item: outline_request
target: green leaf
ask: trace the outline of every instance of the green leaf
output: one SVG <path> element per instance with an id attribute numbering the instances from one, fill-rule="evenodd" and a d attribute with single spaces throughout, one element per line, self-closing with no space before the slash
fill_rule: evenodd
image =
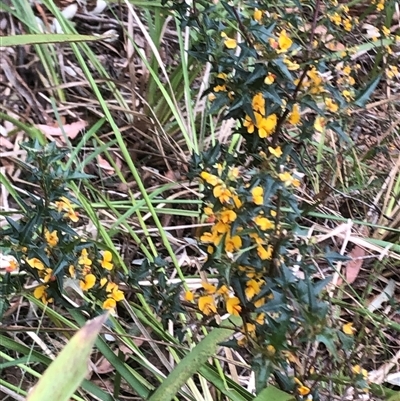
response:
<path id="1" fill-rule="evenodd" d="M 380 74 L 374 79 L 373 79 L 359 95 L 356 99 L 354 103 L 355 105 L 360 107 L 364 107 L 366 103 L 370 100 L 371 94 L 372 94 L 379 83 L 382 76 L 382 74 Z"/>
<path id="2" fill-rule="evenodd" d="M 208 359 L 216 354 L 218 344 L 225 340 L 234 334 L 233 328 L 215 328 L 198 344 L 185 356 L 149 399 L 148 401 L 170 401 L 177 394 L 180 389 L 203 365 L 207 363 Z M 235 321 L 240 322 L 239 317 Z"/>
<path id="3" fill-rule="evenodd" d="M 293 396 L 276 388 L 277 387 L 269 386 L 261 391 L 253 401 L 294 401 L 295 399 Z"/>
<path id="4" fill-rule="evenodd" d="M 19 35 L 2 37 L 0 40 L 1 46 L 5 47 L 26 45 L 33 44 L 63 43 L 73 42 L 77 42 L 94 41 L 102 40 L 106 37 L 102 37 L 90 35 L 66 34 L 28 34 L 26 35 Z"/>
<path id="5" fill-rule="evenodd" d="M 333 357 L 336 361 L 338 357 L 337 352 L 337 348 L 335 344 L 335 337 L 333 332 L 331 329 L 325 328 L 324 331 L 316 336 L 317 341 L 318 341 L 324 344 L 327 348 L 332 357 Z"/>
<path id="6" fill-rule="evenodd" d="M 45 372 L 37 384 L 29 394 L 26 401 L 68 401 L 82 382 L 86 374 L 90 355 L 98 334 L 103 324 L 108 319 L 108 314 L 104 314 L 86 323 L 72 338 Z"/>

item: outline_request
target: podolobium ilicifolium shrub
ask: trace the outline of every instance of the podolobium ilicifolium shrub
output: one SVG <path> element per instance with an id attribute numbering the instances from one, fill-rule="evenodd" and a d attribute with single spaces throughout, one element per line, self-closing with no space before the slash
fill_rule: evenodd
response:
<path id="1" fill-rule="evenodd" d="M 43 147 L 35 140 L 20 146 L 28 152 L 26 162 L 19 162 L 26 180 L 37 186 L 38 191 L 35 195 L 26 191 L 27 199 L 20 198 L 19 203 L 23 217 L 18 221 L 6 216 L 9 228 L 2 231 L 1 247 L 9 252 L 9 266 L 5 269 L 10 274 L 4 276 L 3 288 L 10 294 L 28 284 L 35 298 L 39 299 L 46 304 L 61 301 L 62 293 L 65 287 L 72 286 L 79 292 L 90 309 L 114 309 L 118 301 L 124 300 L 124 294 L 113 280 L 114 265 L 112 252 L 97 242 L 87 239 L 75 231 L 74 227 L 80 223 L 79 203 L 66 188 L 67 183 L 91 177 L 85 174 L 63 169 L 62 163 L 70 151 L 60 149 L 53 143 Z"/>
<path id="2" fill-rule="evenodd" d="M 208 257 L 203 269 L 219 279 L 215 286 L 205 282 L 201 290 L 186 293 L 186 300 L 195 303 L 206 317 L 228 314 L 242 317 L 243 324 L 238 333 L 228 344 L 236 348 L 244 347 L 252 355 L 251 362 L 256 374 L 257 391 L 262 390 L 271 374 L 282 389 L 293 392 L 301 399 L 319 399 L 318 391 L 326 373 L 318 370 L 318 362 L 300 353 L 307 349 L 316 356 L 319 343 L 323 343 L 333 359 L 341 363 L 338 350 L 349 351 L 352 346 L 352 331 L 335 328 L 329 318 L 329 304 L 320 297 L 329 279 L 319 280 L 316 267 L 325 255 L 306 236 L 300 225 L 304 211 L 298 195 L 304 179 L 303 163 L 312 161 L 311 154 L 306 161 L 299 158 L 299 149 L 311 141 L 323 141 L 327 133 L 350 146 L 353 140 L 347 135 L 353 109 L 364 106 L 383 77 L 399 82 L 399 72 L 392 48 L 399 40 L 386 25 L 393 14 L 393 2 L 381 1 L 371 2 L 363 18 L 368 14 L 375 14 L 377 23 L 371 36 L 363 43 L 357 42 L 353 34 L 365 28 L 361 19 L 348 7 L 335 1 L 286 1 L 198 2 L 164 1 L 176 11 L 184 28 L 189 27 L 193 39 L 189 54 L 205 64 L 210 62 L 212 73 L 211 83 L 207 93 L 211 114 L 236 119 L 237 125 L 232 134 L 240 133 L 244 141 L 237 152 L 235 146 L 217 144 L 192 158 L 191 178 L 197 178 L 203 187 L 202 221 L 208 223 L 199 239 Z M 356 57 L 358 52 L 372 50 L 379 53 L 384 61 L 371 74 L 363 73 Z M 369 391 L 364 370 L 358 365 L 344 368 L 361 391 Z"/>

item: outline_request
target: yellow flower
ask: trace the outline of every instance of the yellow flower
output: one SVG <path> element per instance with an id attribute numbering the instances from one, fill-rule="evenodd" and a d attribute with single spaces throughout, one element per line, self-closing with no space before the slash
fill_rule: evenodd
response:
<path id="1" fill-rule="evenodd" d="M 220 218 L 223 223 L 231 223 L 235 221 L 237 217 L 237 214 L 232 210 L 223 210 L 220 215 Z"/>
<path id="2" fill-rule="evenodd" d="M 300 69 L 300 65 L 296 62 L 292 62 L 291 60 L 286 57 L 283 60 L 283 61 L 286 65 L 288 69 L 288 70 L 293 71 Z"/>
<path id="3" fill-rule="evenodd" d="M 279 50 L 276 52 L 280 53 L 287 52 L 291 46 L 292 46 L 293 42 L 288 36 L 286 32 L 286 30 L 282 30 L 278 38 L 278 42 Z"/>
<path id="4" fill-rule="evenodd" d="M 238 250 L 241 248 L 242 244 L 242 242 L 241 237 L 236 235 L 237 236 L 230 237 L 229 233 L 226 237 L 225 242 L 225 251 L 231 253 L 232 253 L 236 250 Z"/>
<path id="5" fill-rule="evenodd" d="M 208 99 L 211 103 L 212 102 L 216 99 L 216 95 L 213 93 L 209 93 L 208 95 Z"/>
<path id="6" fill-rule="evenodd" d="M 108 298 L 104 301 L 103 305 L 103 309 L 109 310 L 110 309 L 114 309 L 116 306 L 116 301 L 112 298 Z"/>
<path id="7" fill-rule="evenodd" d="M 317 116 L 314 122 L 314 129 L 319 132 L 321 133 L 324 132 L 324 128 L 326 123 L 325 120 L 325 118 L 320 116 Z"/>
<path id="8" fill-rule="evenodd" d="M 51 247 L 53 247 L 57 245 L 59 240 L 58 238 L 58 234 L 56 230 L 49 232 L 46 228 L 45 233 L 45 237 L 47 244 Z"/>
<path id="9" fill-rule="evenodd" d="M 118 285 L 115 283 L 110 281 L 109 283 L 108 281 L 106 288 L 106 292 L 111 292 L 115 289 L 118 289 Z"/>
<path id="10" fill-rule="evenodd" d="M 221 179 L 218 177 L 205 171 L 203 171 L 202 173 L 201 171 L 200 177 L 206 182 L 212 186 L 215 186 L 221 182 Z"/>
<path id="11" fill-rule="evenodd" d="M 226 92 L 227 90 L 226 85 L 218 85 L 213 88 L 214 92 Z"/>
<path id="12" fill-rule="evenodd" d="M 63 217 L 66 218 L 70 219 L 73 222 L 78 222 L 79 220 L 79 214 L 72 209 L 71 209 L 66 213 L 65 213 Z"/>
<path id="13" fill-rule="evenodd" d="M 232 196 L 231 190 L 227 189 L 225 185 L 218 185 L 214 187 L 213 192 L 214 196 L 219 199 L 221 203 L 225 203 L 229 202 L 229 201 Z"/>
<path id="14" fill-rule="evenodd" d="M 107 278 L 103 277 L 105 278 L 101 278 L 100 283 L 100 288 L 103 288 L 104 286 L 107 282 L 108 281 Z"/>
<path id="15" fill-rule="evenodd" d="M 355 335 L 353 334 L 357 331 L 356 330 L 353 326 L 353 323 L 351 322 L 344 324 L 342 327 L 343 332 L 348 335 Z"/>
<path id="16" fill-rule="evenodd" d="M 362 374 L 363 378 L 366 379 L 368 378 L 368 373 L 366 369 L 361 368 L 361 366 L 360 365 L 356 365 L 352 367 L 352 369 L 353 373 L 358 374 Z"/>
<path id="17" fill-rule="evenodd" d="M 105 269 L 108 270 L 112 270 L 113 268 L 112 258 L 112 254 L 110 251 L 106 250 L 105 252 L 104 250 L 103 258 L 101 262 L 101 266 Z"/>
<path id="18" fill-rule="evenodd" d="M 254 187 L 251 192 L 252 194 L 252 198 L 253 202 L 257 205 L 262 205 L 264 201 L 263 197 L 264 191 L 263 193 L 263 188 L 259 186 L 255 187 Z"/>
<path id="19" fill-rule="evenodd" d="M 79 259 L 78 260 L 78 264 L 83 265 L 90 266 L 92 265 L 92 261 L 88 258 L 88 253 L 87 249 L 83 249 L 81 252 L 81 255 Z"/>
<path id="20" fill-rule="evenodd" d="M 186 301 L 190 302 L 194 300 L 194 295 L 191 291 L 187 291 L 186 290 L 185 295 L 184 297 Z"/>
<path id="21" fill-rule="evenodd" d="M 266 349 L 267 351 L 268 356 L 271 357 L 275 355 L 276 351 L 275 347 L 273 345 L 269 344 Z"/>
<path id="22" fill-rule="evenodd" d="M 265 100 L 262 94 L 263 93 L 258 93 L 253 97 L 252 102 L 252 107 L 255 112 L 259 112 L 262 115 L 266 114 L 265 113 Z"/>
<path id="23" fill-rule="evenodd" d="M 48 268 L 46 268 L 44 272 L 42 271 L 41 272 L 41 276 L 43 275 L 43 281 L 46 283 L 53 279 L 53 273 L 52 269 Z M 42 274 L 44 273 L 44 275 Z"/>
<path id="24" fill-rule="evenodd" d="M 344 19 L 342 23 L 345 30 L 349 32 L 352 30 L 353 24 L 351 18 L 348 18 Z"/>
<path id="25" fill-rule="evenodd" d="M 297 103 L 293 105 L 292 111 L 289 115 L 288 120 L 290 124 L 295 125 L 299 123 L 301 118 L 300 113 L 299 105 Z"/>
<path id="26" fill-rule="evenodd" d="M 275 130 L 277 123 L 277 116 L 276 114 L 272 114 L 265 118 L 261 118 L 258 122 L 257 120 L 258 133 L 260 137 L 261 138 L 265 138 L 271 135 Z"/>
<path id="27" fill-rule="evenodd" d="M 254 123 L 250 116 L 246 115 L 245 119 L 243 123 L 243 126 L 247 128 L 247 132 L 250 134 L 254 133 L 255 129 L 257 125 L 257 123 Z M 257 121 L 257 114 L 259 113 L 255 113 L 256 119 Z"/>
<path id="28" fill-rule="evenodd" d="M 274 224 L 267 218 L 262 216 L 256 216 L 254 219 L 254 221 L 260 229 L 264 231 L 267 230 L 274 228 Z"/>
<path id="29" fill-rule="evenodd" d="M 265 77 L 264 82 L 266 85 L 270 85 L 274 83 L 275 79 L 276 76 L 274 74 L 270 73 L 267 73 L 269 74 Z"/>
<path id="30" fill-rule="evenodd" d="M 308 387 L 304 386 L 300 380 L 296 378 L 294 378 L 295 381 L 298 386 L 297 391 L 301 396 L 305 396 L 309 394 L 311 390 Z"/>
<path id="31" fill-rule="evenodd" d="M 229 169 L 228 176 L 229 180 L 234 181 L 239 177 L 240 172 L 238 167 L 229 167 Z"/>
<path id="32" fill-rule="evenodd" d="M 201 312 L 208 316 L 209 315 L 217 312 L 216 306 L 213 297 L 210 295 L 206 295 L 208 296 L 203 296 L 199 298 L 198 303 L 199 308 Z"/>
<path id="33" fill-rule="evenodd" d="M 341 23 L 342 19 L 340 15 L 336 12 L 332 15 L 328 15 L 328 17 L 332 23 L 333 22 L 335 25 L 339 26 Z"/>
<path id="34" fill-rule="evenodd" d="M 263 297 L 254 302 L 255 309 L 256 308 L 258 308 L 264 305 L 266 301 L 265 302 L 265 297 Z"/>
<path id="35" fill-rule="evenodd" d="M 115 287 L 111 293 L 110 297 L 116 301 L 117 302 L 122 301 L 124 299 L 124 295 L 123 291 L 119 290 L 117 285 L 116 289 Z"/>
<path id="36" fill-rule="evenodd" d="M 261 260 L 267 260 L 271 259 L 272 255 L 272 246 L 269 245 L 267 249 L 266 249 L 261 245 L 260 244 L 257 248 L 257 253 Z"/>
<path id="37" fill-rule="evenodd" d="M 203 288 L 204 288 L 207 294 L 210 295 L 214 294 L 217 290 L 217 288 L 213 285 L 203 281 L 201 283 Z"/>
<path id="38" fill-rule="evenodd" d="M 86 291 L 94 287 L 96 281 L 96 277 L 92 274 L 87 274 L 82 281 L 81 279 L 80 282 L 80 286 L 83 291 Z"/>
<path id="39" fill-rule="evenodd" d="M 43 285 L 39 285 L 41 286 L 36 287 L 33 294 L 36 299 L 40 299 L 44 304 L 50 303 L 54 300 L 52 298 L 50 299 L 47 298 L 47 294 L 46 291 L 47 287 Z"/>
<path id="40" fill-rule="evenodd" d="M 265 313 L 261 313 L 257 315 L 256 322 L 257 324 L 262 325 L 265 323 Z"/>
<path id="41" fill-rule="evenodd" d="M 221 35 L 225 40 L 224 41 L 224 45 L 229 49 L 235 49 L 237 46 L 237 41 L 234 39 L 230 38 L 225 34 L 227 33 L 222 32 Z"/>
<path id="42" fill-rule="evenodd" d="M 391 79 L 395 78 L 398 74 L 399 76 L 399 70 L 397 66 L 395 66 L 389 65 L 387 69 L 385 71 L 388 78 Z"/>
<path id="43" fill-rule="evenodd" d="M 242 205 L 242 203 L 240 199 L 237 195 L 234 195 L 233 197 L 233 201 L 236 208 L 239 209 Z"/>
<path id="44" fill-rule="evenodd" d="M 269 152 L 274 156 L 278 158 L 281 157 L 282 153 L 283 153 L 279 145 L 277 148 L 268 147 Z"/>
<path id="45" fill-rule="evenodd" d="M 57 207 L 58 212 L 65 211 L 69 211 L 67 210 L 73 209 L 72 205 L 69 199 L 65 197 L 60 197 L 58 202 L 57 200 L 55 203 L 55 204 Z"/>
<path id="46" fill-rule="evenodd" d="M 250 279 L 252 280 L 247 281 L 246 283 L 246 287 L 245 291 L 246 297 L 249 301 L 256 295 L 261 291 L 261 287 L 264 282 L 263 280 L 257 281 L 259 280 Z"/>
<path id="47" fill-rule="evenodd" d="M 354 96 L 353 96 L 352 92 L 351 92 L 348 90 L 344 90 L 343 89 L 342 94 L 345 98 L 346 102 L 350 102 L 350 101 L 354 100 Z"/>
<path id="48" fill-rule="evenodd" d="M 242 309 L 240 305 L 240 302 L 238 298 L 236 297 L 231 297 L 233 298 L 228 298 L 226 302 L 226 308 L 228 313 L 235 316 L 239 316 L 240 313 Z"/>
<path id="49" fill-rule="evenodd" d="M 246 323 L 246 332 L 250 334 L 254 333 L 256 329 L 256 328 L 255 324 L 250 323 Z"/>
<path id="50" fill-rule="evenodd" d="M 219 222 L 215 224 L 216 225 L 212 228 L 212 232 L 216 231 L 217 233 L 222 234 L 223 234 L 228 232 L 230 228 L 229 224 L 227 224 L 221 221 L 219 221 Z"/>
<path id="51" fill-rule="evenodd" d="M 260 22 L 262 18 L 263 14 L 264 13 L 260 10 L 256 8 L 254 11 L 253 16 L 254 20 L 258 22 Z"/>
<path id="52" fill-rule="evenodd" d="M 339 107 L 338 106 L 332 99 L 328 98 L 325 101 L 325 103 L 327 110 L 333 113 L 337 112 Z"/>
<path id="53" fill-rule="evenodd" d="M 278 174 L 279 179 L 284 182 L 285 186 L 287 186 L 292 185 L 296 187 L 300 186 L 300 181 L 297 179 L 293 178 L 291 174 L 289 172 L 286 172 Z"/>
<path id="54" fill-rule="evenodd" d="M 204 232 L 202 236 L 200 237 L 200 241 L 204 243 L 212 243 L 216 246 L 218 246 L 222 238 L 222 235 L 219 235 L 218 232 L 214 231 L 212 233 L 208 232 Z"/>
<path id="55" fill-rule="evenodd" d="M 217 290 L 217 294 L 221 295 L 225 297 L 227 297 L 229 294 L 229 288 L 225 285 L 223 285 Z"/>
<path id="56" fill-rule="evenodd" d="M 206 214 L 208 216 L 212 216 L 214 215 L 213 208 L 208 206 L 206 206 L 206 208 L 205 206 L 203 210 L 204 214 Z"/>
<path id="57" fill-rule="evenodd" d="M 28 259 L 27 262 L 29 266 L 38 270 L 44 270 L 45 268 L 44 264 L 37 258 L 30 258 L 32 259 Z"/>

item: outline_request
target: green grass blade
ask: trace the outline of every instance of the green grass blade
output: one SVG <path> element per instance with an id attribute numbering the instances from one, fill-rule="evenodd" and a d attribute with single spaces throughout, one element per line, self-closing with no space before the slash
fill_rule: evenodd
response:
<path id="1" fill-rule="evenodd" d="M 59 43 L 76 42 L 95 41 L 105 39 L 102 37 L 90 35 L 68 34 L 28 34 L 24 35 L 7 36 L 0 38 L 0 45 L 4 47 L 26 45 L 38 44 Z"/>
<path id="2" fill-rule="evenodd" d="M 28 395 L 27 401 L 51 401 L 55 400 L 62 401 L 68 401 L 73 394 L 80 385 L 86 374 L 91 351 L 100 330 L 103 324 L 108 318 L 108 314 L 104 314 L 86 323 L 72 338 L 46 371 L 38 383 Z"/>
<path id="3" fill-rule="evenodd" d="M 149 399 L 149 401 L 169 401 L 177 394 L 180 389 L 207 361 L 211 357 L 215 356 L 217 350 L 218 344 L 229 338 L 233 334 L 233 330 L 230 328 L 215 328 L 198 344 L 192 349 L 190 353 L 185 356 L 166 379 Z"/>

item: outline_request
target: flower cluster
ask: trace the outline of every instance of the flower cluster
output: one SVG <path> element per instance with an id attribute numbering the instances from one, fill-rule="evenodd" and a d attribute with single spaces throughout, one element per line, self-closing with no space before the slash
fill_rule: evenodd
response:
<path id="1" fill-rule="evenodd" d="M 252 102 L 252 106 L 254 117 L 254 121 L 252 116 L 246 115 L 243 126 L 247 128 L 247 132 L 250 134 L 254 133 L 256 128 L 260 137 L 261 138 L 265 138 L 271 135 L 275 130 L 277 123 L 278 119 L 276 114 L 271 114 L 266 117 L 265 100 L 262 93 L 257 93 L 253 98 Z"/>
<path id="2" fill-rule="evenodd" d="M 79 202 L 67 192 L 66 183 L 78 178 L 87 178 L 85 174 L 63 170 L 61 161 L 69 151 L 60 149 L 53 143 L 43 147 L 37 140 L 20 145 L 27 151 L 27 160 L 21 164 L 30 176 L 30 180 L 35 183 L 42 196 L 32 196 L 30 203 L 25 206 L 23 219 L 17 222 L 9 218 L 9 226 L 1 230 L 2 248 L 8 250 L 7 258 L 8 264 L 4 272 L 10 276 L 10 289 L 20 287 L 22 282 L 28 288 L 32 288 L 32 279 L 34 279 L 33 296 L 46 304 L 56 302 L 63 294 L 66 283 L 76 283 L 75 288 L 80 288 L 86 304 L 92 302 L 104 309 L 112 309 L 116 307 L 117 302 L 124 299 L 124 294 L 113 280 L 114 272 L 113 254 L 108 250 L 99 251 L 98 244 L 80 237 L 72 227 L 81 220 L 78 212 Z M 26 204 L 21 199 L 19 204 Z"/>
<path id="3" fill-rule="evenodd" d="M 112 253 L 107 250 L 103 252 L 100 259 L 96 259 L 96 254 L 100 254 L 90 244 L 83 242 L 81 246 L 85 246 L 80 252 L 71 264 L 72 257 L 68 257 L 70 262 L 67 268 L 64 269 L 60 274 L 74 280 L 79 280 L 79 285 L 82 291 L 86 292 L 95 290 L 104 294 L 98 298 L 105 297 L 106 298 L 102 305 L 104 309 L 112 309 L 116 307 L 116 302 L 120 301 L 124 299 L 124 294 L 118 287 L 118 285 L 111 281 L 108 274 L 114 267 L 112 260 Z M 56 229 L 49 231 L 46 227 L 44 230 L 44 241 L 45 243 L 43 260 L 37 257 L 29 258 L 25 256 L 25 262 L 32 269 L 39 280 L 40 284 L 35 288 L 34 293 L 35 298 L 39 299 L 44 303 L 52 303 L 55 299 L 49 295 L 50 284 L 56 281 L 56 277 L 53 270 L 50 266 L 56 263 L 55 258 L 58 252 L 57 246 L 59 243 L 59 235 L 63 236 L 63 242 L 69 241 L 65 233 L 59 233 Z M 75 207 L 67 197 L 61 197 L 55 204 L 57 212 L 61 214 L 61 218 L 75 222 L 78 221 L 78 214 L 75 210 Z M 28 255 L 28 248 L 25 248 L 24 255 Z"/>
<path id="4" fill-rule="evenodd" d="M 204 191 L 206 196 L 203 209 L 203 220 L 208 226 L 199 238 L 204 245 L 208 256 L 207 266 L 219 266 L 222 270 L 229 269 L 222 275 L 217 287 L 204 282 L 201 294 L 186 293 L 186 299 L 191 301 L 195 299 L 200 310 L 208 316 L 220 313 L 226 313 L 243 316 L 242 310 L 252 311 L 245 319 L 244 332 L 255 336 L 257 326 L 265 324 L 265 314 L 262 310 L 263 306 L 274 297 L 270 281 L 274 268 L 284 262 L 285 258 L 274 254 L 275 245 L 282 241 L 282 235 L 286 235 L 285 222 L 281 209 L 286 203 L 281 199 L 282 193 L 286 196 L 300 185 L 300 180 L 280 164 L 285 157 L 280 147 L 275 148 L 269 147 L 269 156 L 262 152 L 258 155 L 261 161 L 270 165 L 271 169 L 266 174 L 259 168 L 247 169 L 235 167 L 234 160 L 214 164 L 199 171 L 198 175 L 205 187 Z M 260 108 L 264 103 L 258 97 Z M 290 216 L 291 212 L 284 215 Z"/>
<path id="5" fill-rule="evenodd" d="M 243 129 L 239 131 L 250 142 L 249 135 L 253 137 L 252 142 L 259 146 L 258 138 L 267 139 L 266 144 L 277 143 L 276 138 L 279 133 L 286 130 L 300 133 L 304 137 L 316 132 L 323 133 L 328 127 L 338 133 L 338 123 L 328 117 L 341 113 L 345 124 L 355 102 L 358 107 L 367 100 L 363 96 L 365 88 L 379 81 L 378 73 L 362 86 L 356 78 L 361 66 L 353 60 L 355 49 L 349 49 L 342 43 L 346 40 L 340 32 L 351 33 L 360 23 L 347 6 L 332 0 L 317 27 L 311 27 L 309 21 L 296 19 L 297 35 L 293 35 L 293 25 L 284 18 L 280 18 L 274 6 L 260 5 L 251 15 L 237 15 L 240 19 L 242 35 L 236 35 L 234 39 L 228 35 L 227 30 L 221 31 L 222 46 L 225 50 L 221 50 L 221 42 L 216 44 L 214 68 L 215 74 L 209 90 L 208 98 L 212 103 L 211 112 L 219 113 L 222 106 L 227 105 L 227 116 L 237 118 L 242 124 Z M 371 27 L 376 33 L 366 35 L 374 40 L 384 38 L 389 42 L 385 45 L 386 65 L 382 70 L 390 80 L 400 80 L 400 73 L 395 61 L 393 46 L 399 39 L 385 24 L 380 27 Z M 384 1 L 376 0 L 376 8 L 381 12 L 384 8 Z M 218 31 L 224 26 L 216 24 L 213 28 Z M 313 40 L 310 46 L 305 46 L 311 36 Z M 311 54 L 316 54 L 315 59 L 307 57 Z"/>

